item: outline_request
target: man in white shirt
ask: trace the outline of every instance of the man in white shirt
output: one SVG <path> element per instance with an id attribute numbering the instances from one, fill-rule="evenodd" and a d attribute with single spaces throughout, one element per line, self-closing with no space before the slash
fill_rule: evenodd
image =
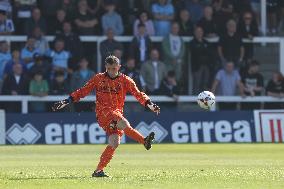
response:
<path id="1" fill-rule="evenodd" d="M 158 90 L 160 86 L 161 82 L 165 77 L 167 72 L 164 63 L 159 60 L 159 51 L 156 49 L 152 49 L 150 55 L 150 59 L 141 66 L 141 74 L 146 84 L 146 88 L 148 93 L 153 94 L 155 94 Z"/>
<path id="2" fill-rule="evenodd" d="M 177 80 L 180 80 L 182 75 L 183 75 L 182 70 L 185 52 L 185 47 L 183 39 L 179 35 L 179 30 L 180 30 L 179 26 L 177 22 L 173 22 L 171 26 L 171 33 L 163 39 L 162 43 L 162 47 L 166 66 L 168 71 L 175 71 L 176 77 L 177 75 Z"/>

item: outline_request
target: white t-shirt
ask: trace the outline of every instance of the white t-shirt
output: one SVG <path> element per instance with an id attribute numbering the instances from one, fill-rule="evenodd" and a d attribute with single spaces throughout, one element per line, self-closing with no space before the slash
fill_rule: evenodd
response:
<path id="1" fill-rule="evenodd" d="M 157 89 L 158 89 L 160 84 L 159 81 L 159 77 L 158 73 L 159 75 L 158 70 L 158 62 L 154 61 L 152 62 L 154 69 L 154 75 L 155 83 L 154 88 Z"/>
<path id="2" fill-rule="evenodd" d="M 170 35 L 169 37 L 170 41 L 171 51 L 172 52 L 174 56 L 178 56 L 179 52 L 180 54 L 181 48 L 181 40 L 179 36 L 175 36 L 171 34 Z"/>
<path id="3" fill-rule="evenodd" d="M 20 76 L 18 75 L 14 75 L 15 77 L 16 83 L 19 84 L 20 80 Z"/>

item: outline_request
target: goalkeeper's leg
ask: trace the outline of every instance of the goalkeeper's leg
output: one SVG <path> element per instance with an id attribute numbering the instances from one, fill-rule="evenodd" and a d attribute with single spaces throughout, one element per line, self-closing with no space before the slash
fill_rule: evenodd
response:
<path id="1" fill-rule="evenodd" d="M 144 144 L 144 138 L 137 130 L 130 126 L 130 124 L 127 120 L 126 118 L 122 117 L 122 119 L 120 119 L 117 123 L 117 127 L 119 130 L 123 130 L 126 135 L 136 141 L 141 144 Z"/>
<path id="2" fill-rule="evenodd" d="M 152 140 L 153 142 L 155 134 L 156 133 L 152 132 L 145 138 L 135 129 L 131 127 L 128 121 L 123 117 L 120 121 L 117 122 L 117 128 L 123 130 L 127 136 L 135 140 L 139 143 L 144 145 L 144 146 L 148 151 L 151 148 Z"/>
<path id="3" fill-rule="evenodd" d="M 108 137 L 108 145 L 105 149 L 103 153 L 101 154 L 100 161 L 98 164 L 96 171 L 94 172 L 92 176 L 95 177 L 107 177 L 107 176 L 103 171 L 104 167 L 105 168 L 112 158 L 114 154 L 115 150 L 118 146 L 120 143 L 120 139 L 121 137 L 117 134 L 113 134 Z"/>

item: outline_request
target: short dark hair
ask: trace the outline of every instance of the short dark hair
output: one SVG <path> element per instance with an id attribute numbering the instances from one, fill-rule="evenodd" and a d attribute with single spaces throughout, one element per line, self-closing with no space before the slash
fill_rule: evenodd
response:
<path id="1" fill-rule="evenodd" d="M 56 77 L 58 77 L 65 76 L 65 72 L 63 70 L 59 70 L 55 72 L 54 75 Z"/>
<path id="2" fill-rule="evenodd" d="M 60 38 L 55 39 L 55 43 L 60 42 L 66 43 L 65 42 L 65 40 L 64 39 L 59 37 Z"/>
<path id="3" fill-rule="evenodd" d="M 249 64 L 249 66 L 259 66 L 261 64 L 256 60 L 252 60 Z"/>
<path id="4" fill-rule="evenodd" d="M 110 64 L 111 65 L 116 64 L 120 64 L 120 61 L 119 60 L 116 56 L 112 55 L 108 55 L 110 56 L 106 57 L 105 62 L 105 64 Z"/>
<path id="5" fill-rule="evenodd" d="M 43 71 L 41 70 L 39 70 L 33 73 L 35 74 L 33 76 L 39 75 L 43 76 Z"/>
<path id="6" fill-rule="evenodd" d="M 168 70 L 167 76 L 172 78 L 175 77 L 176 73 L 175 75 L 175 71 L 171 70 L 169 72 Z"/>
<path id="7" fill-rule="evenodd" d="M 5 15 L 8 13 L 4 10 L 0 10 L 0 14 Z"/>

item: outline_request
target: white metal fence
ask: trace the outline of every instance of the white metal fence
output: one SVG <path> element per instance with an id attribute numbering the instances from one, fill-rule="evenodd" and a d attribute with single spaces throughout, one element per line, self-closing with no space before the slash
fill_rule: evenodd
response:
<path id="1" fill-rule="evenodd" d="M 17 101 L 21 102 L 22 106 L 22 113 L 28 113 L 28 102 L 35 101 L 47 101 L 45 102 L 53 101 L 57 101 L 67 97 L 65 96 L 50 96 L 44 97 L 22 96 L 0 96 L 0 101 Z M 242 40 L 246 43 L 262 43 L 260 44 L 270 43 L 279 44 L 280 52 L 279 66 L 279 70 L 284 74 L 284 38 L 280 37 L 256 37 L 251 40 Z M 276 98 L 263 96 L 257 97 L 251 97 L 243 98 L 236 96 L 221 96 L 216 98 L 218 102 L 277 102 L 284 100 Z M 92 42 L 96 43 L 97 49 L 97 70 L 101 70 L 101 66 L 100 43 L 107 38 L 106 37 L 100 36 L 80 36 L 81 42 Z M 15 42 L 25 42 L 28 36 L 0 36 L 0 40 L 5 40 L 10 43 Z M 173 99 L 165 96 L 153 96 L 153 101 L 160 102 L 168 102 L 173 101 Z M 179 101 L 182 102 L 196 102 L 196 96 L 180 96 Z M 118 36 L 114 38 L 121 42 L 130 42 L 133 37 L 131 36 Z M 151 37 L 152 42 L 162 42 L 162 37 Z M 89 96 L 85 98 L 84 97 L 83 101 L 95 101 L 95 96 Z M 127 102 L 131 102 L 136 100 L 134 98 L 129 96 L 126 99 Z M 193 38 L 191 37 L 183 37 L 184 41 L 187 43 Z M 54 41 L 54 36 L 47 36 L 47 41 Z M 218 37 L 213 39 L 209 39 L 210 42 L 216 43 L 218 41 Z"/>
<path id="2" fill-rule="evenodd" d="M 21 112 L 24 113 L 28 113 L 28 103 L 31 102 L 53 102 L 57 101 L 62 100 L 68 97 L 69 96 L 55 96 L 37 97 L 26 95 L 28 96 L 12 96 L 8 95 L 6 96 L 2 95 L 1 97 L 0 95 L 0 101 L 6 101 L 21 102 Z M 245 97 L 245 98 L 238 96 L 216 96 L 216 102 L 279 102 L 284 101 L 284 99 L 277 98 L 264 96 L 250 97 Z M 151 96 L 151 100 L 154 102 L 174 102 L 173 98 L 165 96 Z M 197 98 L 196 96 L 179 96 L 179 100 L 178 101 L 182 103 L 185 102 L 196 102 Z M 93 102 L 97 99 L 96 98 L 95 96 L 88 96 L 83 99 L 80 101 L 89 102 Z M 127 96 L 126 98 L 126 102 L 137 102 L 137 100 L 132 96 Z"/>

